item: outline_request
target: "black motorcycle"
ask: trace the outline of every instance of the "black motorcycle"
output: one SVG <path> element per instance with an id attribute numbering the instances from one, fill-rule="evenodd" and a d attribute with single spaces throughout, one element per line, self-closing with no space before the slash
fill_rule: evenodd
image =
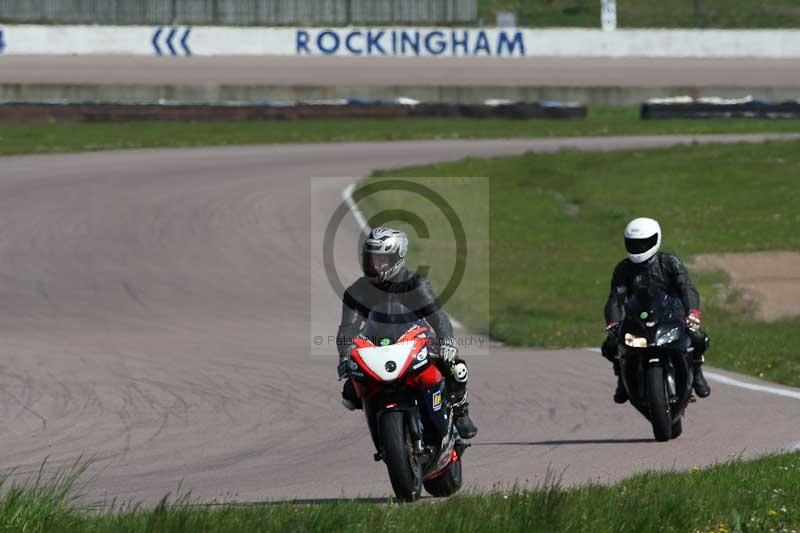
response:
<path id="1" fill-rule="evenodd" d="M 624 303 L 625 317 L 618 331 L 620 368 L 624 384 L 634 407 L 651 422 L 655 439 L 662 442 L 678 437 L 682 432 L 682 418 L 687 405 L 695 399 L 692 394 L 693 370 L 689 362 L 689 354 L 692 350 L 684 319 L 684 311 L 680 301 L 661 290 L 638 290 Z"/>

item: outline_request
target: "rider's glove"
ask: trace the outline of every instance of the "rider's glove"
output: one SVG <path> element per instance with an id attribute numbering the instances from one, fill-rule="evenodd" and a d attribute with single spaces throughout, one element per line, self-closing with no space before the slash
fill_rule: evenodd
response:
<path id="1" fill-rule="evenodd" d="M 446 363 L 453 363 L 456 359 L 458 355 L 458 351 L 455 340 L 451 337 L 443 337 L 439 339 L 439 355 L 441 360 Z"/>
<path id="2" fill-rule="evenodd" d="M 700 309 L 695 308 L 691 309 L 686 317 L 686 323 L 689 328 L 693 330 L 696 330 L 700 328 L 702 319 L 702 314 Z"/>
<path id="3" fill-rule="evenodd" d="M 612 321 L 608 322 L 606 327 L 605 330 L 606 332 L 610 332 L 614 330 L 618 327 L 619 323 L 618 321 Z"/>
<path id="4" fill-rule="evenodd" d="M 337 369 L 339 380 L 345 379 L 345 378 L 349 377 L 350 365 L 351 358 L 348 355 L 340 357 Z"/>

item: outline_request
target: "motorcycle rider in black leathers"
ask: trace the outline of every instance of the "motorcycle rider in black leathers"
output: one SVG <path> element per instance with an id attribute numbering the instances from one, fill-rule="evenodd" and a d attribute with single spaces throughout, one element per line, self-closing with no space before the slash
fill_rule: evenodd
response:
<path id="1" fill-rule="evenodd" d="M 710 388 L 702 373 L 703 355 L 709 345 L 709 338 L 700 327 L 701 323 L 700 299 L 684 265 L 676 256 L 659 251 L 661 243 L 661 228 L 657 221 L 647 218 L 637 218 L 630 222 L 625 230 L 625 244 L 629 257 L 618 263 L 613 273 L 609 298 L 605 306 L 605 313 L 607 337 L 601 349 L 603 356 L 611 362 L 618 380 L 614 401 L 621 404 L 629 400 L 627 391 L 623 384 L 617 357 L 618 344 L 617 331 L 624 314 L 621 304 L 625 297 L 642 288 L 658 288 L 671 295 L 680 299 L 686 313 L 686 321 L 691 342 L 691 362 L 694 368 L 693 388 L 698 397 L 704 398 L 710 395 Z"/>
<path id="2" fill-rule="evenodd" d="M 364 275 L 347 288 L 343 296 L 342 316 L 337 335 L 337 350 L 339 354 L 339 379 L 347 378 L 342 392 L 343 404 L 349 409 L 361 409 L 362 404 L 348 375 L 353 340 L 361 331 L 372 308 L 392 298 L 402 304 L 418 318 L 426 321 L 435 336 L 435 347 L 439 354 L 439 366 L 445 376 L 447 389 L 453 409 L 454 423 L 461 437 L 467 439 L 475 436 L 477 429 L 469 417 L 467 398 L 467 386 L 468 372 L 465 362 L 459 358 L 451 322 L 443 310 L 431 285 L 423 276 L 406 268 L 404 263 L 409 240 L 403 232 L 389 228 L 379 227 L 372 229 L 362 245 L 361 264 Z"/>

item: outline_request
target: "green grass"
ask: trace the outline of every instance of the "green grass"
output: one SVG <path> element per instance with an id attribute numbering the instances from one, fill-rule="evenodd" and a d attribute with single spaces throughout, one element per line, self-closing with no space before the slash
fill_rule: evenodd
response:
<path id="1" fill-rule="evenodd" d="M 656 0 L 617 0 L 618 25 L 623 28 L 695 28 L 698 24 L 703 28 L 795 28 L 800 26 L 800 0 L 764 0 L 760 1 L 724 0 L 672 0 L 668 2 Z M 497 11 L 512 11 L 518 14 L 518 22 L 535 27 L 600 27 L 600 0 L 479 0 L 479 16 L 487 24 L 494 24 Z M 700 10 L 695 11 L 696 4 Z"/>
<path id="2" fill-rule="evenodd" d="M 600 107 L 591 109 L 588 118 L 581 120 L 493 120 L 471 119 L 364 119 L 188 123 L 168 122 L 92 123 L 57 123 L 32 125 L 0 124 L 0 155 L 163 147 L 180 147 L 315 142 L 376 141 L 430 139 L 627 135 L 639 134 L 800 132 L 800 120 L 684 120 L 640 121 L 637 108 Z"/>
<path id="3" fill-rule="evenodd" d="M 637 216 L 651 216 L 660 220 L 664 230 L 664 248 L 687 261 L 702 253 L 800 249 L 800 142 L 787 142 L 758 145 L 712 145 L 607 153 L 566 152 L 495 159 L 473 159 L 375 174 L 378 178 L 386 176 L 428 177 L 419 181 L 448 190 L 447 200 L 466 215 L 464 227 L 479 236 L 470 242 L 468 262 L 478 263 L 446 308 L 473 330 L 486 333 L 509 344 L 548 347 L 599 345 L 603 337 L 603 310 L 614 265 L 625 256 L 621 234 L 627 221 Z M 754 319 L 721 274 L 691 272 L 702 295 L 706 328 L 713 339 L 707 357 L 710 364 L 796 386 L 800 385 L 800 317 L 762 323 Z M 414 240 L 409 261 L 432 265 L 433 284 L 440 289 L 452 270 L 450 256 L 423 239 Z M 437 216 L 435 208 L 421 198 L 405 198 L 401 205 L 425 219 Z M 458 176 L 489 176 L 489 195 L 479 188 L 456 185 Z M 386 193 L 363 206 L 369 214 L 398 202 L 397 193 Z M 490 238 L 484 238 L 485 227 L 488 223 Z"/>
<path id="4" fill-rule="evenodd" d="M 477 532 L 629 532 L 658 531 L 662 532 L 723 531 L 737 532 L 788 531 L 800 527 L 800 454 L 793 453 L 744 462 L 734 461 L 699 471 L 676 473 L 644 473 L 610 486 L 590 485 L 562 490 L 555 481 L 531 490 L 512 489 L 484 494 L 467 494 L 446 500 L 408 505 L 351 501 L 296 505 L 287 503 L 249 506 L 207 506 L 196 503 L 187 493 L 173 500 L 164 499 L 156 508 L 146 509 L 138 506 L 100 509 L 82 506 L 75 500 L 80 468 L 59 474 L 48 483 L 18 485 L 0 495 L 0 531 L 53 532 L 213 532 L 265 531 L 320 532 L 337 531 L 438 532 L 442 531 Z M 10 484 L 3 479 L 4 489 Z"/>

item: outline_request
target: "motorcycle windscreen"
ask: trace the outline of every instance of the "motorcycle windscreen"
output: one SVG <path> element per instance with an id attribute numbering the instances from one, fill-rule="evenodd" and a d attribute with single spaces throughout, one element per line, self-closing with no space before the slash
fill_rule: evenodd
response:
<path id="1" fill-rule="evenodd" d="M 643 288 L 636 291 L 628 300 L 625 305 L 625 345 L 635 347 L 643 347 L 655 345 L 659 333 L 669 330 L 681 323 L 682 305 L 679 299 L 671 296 L 660 289 Z M 641 342 L 646 342 L 642 346 Z"/>
<path id="2" fill-rule="evenodd" d="M 411 357 L 414 347 L 416 341 L 412 340 L 390 345 L 384 346 L 367 347 L 358 349 L 358 354 L 366 367 L 383 381 L 390 382 L 395 380 L 400 377 L 407 366 Z"/>
<path id="3" fill-rule="evenodd" d="M 635 317 L 641 320 L 656 320 L 660 321 L 674 318 L 675 313 L 679 313 L 682 306 L 680 300 L 668 294 L 663 290 L 659 288 L 639 288 L 628 300 L 625 306 L 626 316 Z"/>
<path id="4" fill-rule="evenodd" d="M 376 305 L 370 310 L 366 324 L 361 334 L 366 337 L 375 345 L 385 345 L 395 343 L 409 330 L 418 325 L 425 325 L 413 312 L 401 303 L 391 300 Z"/>

